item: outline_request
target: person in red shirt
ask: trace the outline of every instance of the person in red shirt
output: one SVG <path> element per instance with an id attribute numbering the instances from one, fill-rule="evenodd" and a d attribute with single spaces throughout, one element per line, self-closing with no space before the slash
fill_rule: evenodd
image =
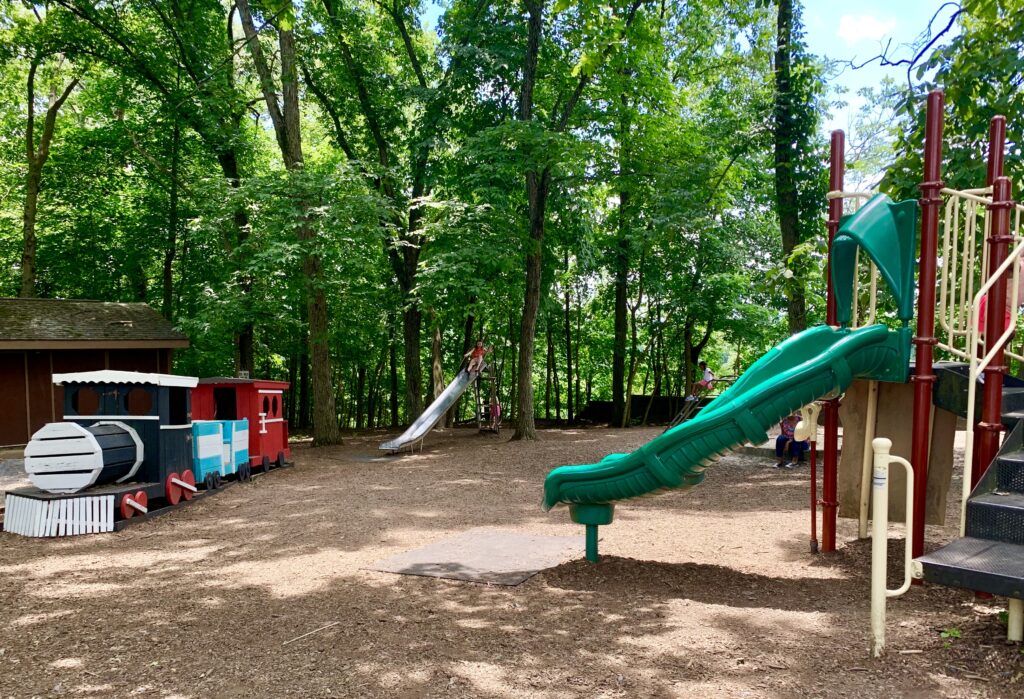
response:
<path id="1" fill-rule="evenodd" d="M 1007 290 L 1004 321 L 1004 330 L 1011 326 L 1011 311 L 1014 306 L 1019 307 L 1024 303 L 1024 256 L 1017 262 L 1020 266 L 1018 291 L 1015 296 L 1012 287 L 1013 278 L 1011 269 L 1006 272 L 1006 286 Z M 988 293 L 981 298 L 978 321 L 978 329 L 981 336 L 985 335 L 987 319 L 987 311 Z"/>
<path id="2" fill-rule="evenodd" d="M 466 370 L 471 373 L 478 372 L 483 368 L 485 355 L 492 351 L 493 347 L 484 347 L 483 341 L 478 341 L 473 349 L 467 352 L 464 356 L 470 359 Z"/>

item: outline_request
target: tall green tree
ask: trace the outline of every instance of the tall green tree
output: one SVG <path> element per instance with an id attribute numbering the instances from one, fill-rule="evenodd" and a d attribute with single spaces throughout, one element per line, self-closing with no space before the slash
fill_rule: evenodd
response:
<path id="1" fill-rule="evenodd" d="M 43 184 L 43 170 L 49 158 L 60 110 L 80 82 L 79 69 L 63 56 L 60 36 L 54 29 L 54 23 L 45 9 L 30 6 L 12 12 L 13 24 L 2 33 L 10 51 L 6 60 L 22 60 L 28 64 L 24 90 L 26 120 L 24 130 L 25 175 L 22 214 L 22 251 L 20 263 L 21 278 L 19 296 L 33 298 L 36 294 L 37 252 L 37 236 L 36 231 L 40 190 Z M 38 115 L 40 91 L 45 95 L 45 107 Z"/>
<path id="2" fill-rule="evenodd" d="M 821 111 L 816 102 L 824 87 L 819 68 L 807 52 L 804 41 L 799 0 L 777 0 L 777 31 L 775 56 L 774 165 L 776 200 L 782 244 L 782 253 L 788 272 L 785 285 L 789 329 L 792 334 L 806 329 L 808 312 L 805 286 L 808 272 L 801 257 L 793 255 L 801 243 L 812 238 L 822 228 L 814 221 L 821 206 L 814 195 L 820 193 L 822 177 L 819 161 L 814 156 L 819 149 L 817 133 Z"/>
<path id="3" fill-rule="evenodd" d="M 274 76 L 262 48 L 248 0 L 237 0 L 237 5 L 248 49 L 256 71 L 284 165 L 289 172 L 301 172 L 304 166 L 299 99 L 299 80 L 295 32 L 295 8 L 289 0 L 281 2 L 273 19 L 267 22 L 277 34 L 279 77 Z M 299 240 L 305 244 L 302 263 L 305 284 L 312 379 L 314 444 L 325 445 L 340 443 L 340 438 L 328 343 L 328 305 L 322 282 L 323 264 L 316 246 L 316 230 L 308 224 L 310 203 L 301 197 L 296 203 L 296 223 Z"/>

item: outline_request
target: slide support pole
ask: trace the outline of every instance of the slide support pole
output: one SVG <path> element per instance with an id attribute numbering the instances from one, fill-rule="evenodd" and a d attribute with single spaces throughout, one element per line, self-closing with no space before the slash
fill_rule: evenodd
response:
<path id="1" fill-rule="evenodd" d="M 575 523 L 585 525 L 585 535 L 586 559 L 590 562 L 595 563 L 599 562 L 598 545 L 598 526 L 611 524 L 614 516 L 614 505 L 609 503 L 581 503 L 569 505 L 570 519 Z"/>
<path id="2" fill-rule="evenodd" d="M 586 524 L 586 559 L 594 564 L 599 561 L 598 544 L 598 525 L 592 524 Z"/>
<path id="3" fill-rule="evenodd" d="M 918 306 L 917 333 L 913 340 L 915 346 L 914 391 L 911 456 L 914 472 L 914 487 L 913 496 L 915 516 L 912 529 L 912 554 L 915 558 L 923 554 L 926 497 L 929 454 L 933 386 L 936 379 L 933 369 L 933 347 L 938 342 L 934 334 L 938 220 L 942 189 L 941 170 L 944 96 L 942 91 L 936 90 L 928 94 L 924 151 L 924 180 L 920 186 L 922 194 L 920 205 L 922 210 L 918 283 Z"/>
<path id="4" fill-rule="evenodd" d="M 822 490 L 822 524 L 821 551 L 832 552 L 836 547 L 838 459 L 838 421 L 839 398 L 824 401 L 824 448 Z M 826 323 L 831 326 L 838 326 L 836 303 L 832 281 L 831 252 L 834 236 L 838 230 L 843 209 L 843 199 L 831 199 L 828 205 L 828 219 L 827 224 L 829 260 L 827 271 L 827 296 Z M 830 146 L 830 191 L 842 191 L 845 177 L 845 133 L 841 130 L 832 131 Z"/>
<path id="5" fill-rule="evenodd" d="M 810 543 L 810 553 L 819 553 L 819 544 L 817 532 L 817 506 L 818 502 L 817 493 L 817 440 L 812 440 L 810 447 L 810 512 L 811 516 Z"/>

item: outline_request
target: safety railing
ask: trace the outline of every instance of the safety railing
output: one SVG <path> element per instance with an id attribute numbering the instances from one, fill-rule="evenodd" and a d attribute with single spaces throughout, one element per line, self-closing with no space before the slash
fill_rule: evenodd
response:
<path id="1" fill-rule="evenodd" d="M 965 360 L 978 353 L 977 348 L 982 341 L 976 321 L 972 323 L 969 316 L 971 305 L 975 298 L 984 294 L 979 288 L 983 280 L 992 279 L 989 268 L 989 246 L 985 243 L 991 231 L 987 208 L 991 203 L 992 187 L 959 191 L 947 188 L 941 190 L 945 198 L 939 272 L 939 299 L 937 317 L 941 333 L 937 347 L 955 357 Z M 1020 223 L 1024 206 L 1017 205 L 1011 229 L 1015 244 L 1022 241 Z M 1024 363 L 1024 355 L 1005 348 L 1006 355 Z M 1018 298 L 1016 284 L 1008 298 Z"/>
<path id="2" fill-rule="evenodd" d="M 971 492 L 976 428 L 974 418 L 978 401 L 979 379 L 1001 350 L 1008 357 L 1024 363 L 1024 355 L 1012 351 L 1008 345 L 1016 330 L 1021 294 L 1021 266 L 1024 262 L 1024 238 L 1021 233 L 1021 223 L 1024 206 L 1015 204 L 1009 231 L 1013 238 L 1013 247 L 1003 262 L 995 269 L 990 269 L 988 238 L 992 229 L 988 208 L 992 203 L 992 187 L 967 190 L 941 189 L 945 198 L 942 237 L 940 252 L 938 318 L 942 334 L 937 343 L 938 348 L 968 363 L 967 436 L 965 441 L 964 470 L 960 519 L 960 534 L 964 535 L 966 519 L 966 504 Z M 994 284 L 1012 268 L 1007 284 L 1006 305 L 1008 320 L 1001 336 L 985 351 L 985 337 L 981 330 L 981 307 Z"/>
<path id="3" fill-rule="evenodd" d="M 912 545 L 914 474 L 913 468 L 907 460 L 890 454 L 891 440 L 877 437 L 872 443 L 873 460 L 872 487 L 873 510 L 872 515 L 871 580 L 871 611 L 872 655 L 877 658 L 883 653 L 885 642 L 886 603 L 888 598 L 901 596 L 910 588 L 912 578 L 915 574 L 914 563 L 912 559 Z M 894 462 L 903 466 L 906 472 L 905 548 L 903 561 L 904 583 L 897 589 L 888 589 L 886 584 L 888 563 L 888 475 L 889 465 Z"/>

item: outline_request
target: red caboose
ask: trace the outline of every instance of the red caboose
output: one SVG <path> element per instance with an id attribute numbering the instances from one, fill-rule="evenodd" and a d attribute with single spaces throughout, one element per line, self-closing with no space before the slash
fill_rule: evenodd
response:
<path id="1" fill-rule="evenodd" d="M 192 394 L 193 420 L 234 420 L 249 419 L 249 452 L 250 464 L 268 469 L 272 466 L 284 466 L 291 458 L 288 442 L 288 424 L 284 417 L 284 393 L 289 389 L 289 383 L 281 381 L 219 377 L 200 379 Z"/>

